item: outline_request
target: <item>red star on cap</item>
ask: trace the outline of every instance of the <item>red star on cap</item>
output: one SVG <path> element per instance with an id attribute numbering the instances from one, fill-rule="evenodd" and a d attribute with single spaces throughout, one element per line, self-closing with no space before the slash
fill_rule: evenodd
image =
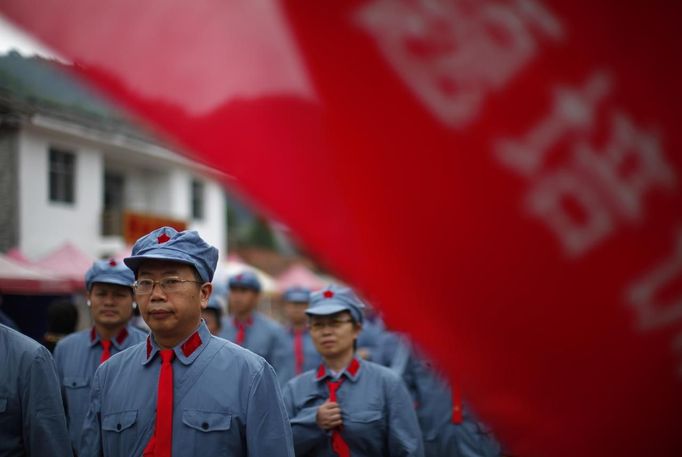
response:
<path id="1" fill-rule="evenodd" d="M 112 258 L 112 259 L 109 260 L 109 264 L 111 267 L 115 267 L 117 264 L 116 260 Z"/>
<path id="2" fill-rule="evenodd" d="M 324 292 L 323 295 L 325 298 L 332 298 L 334 296 L 334 292 L 330 290 L 328 290 Z"/>
<path id="3" fill-rule="evenodd" d="M 170 237 L 165 233 L 164 233 L 157 237 L 157 242 L 160 244 L 164 243 L 170 240 Z"/>

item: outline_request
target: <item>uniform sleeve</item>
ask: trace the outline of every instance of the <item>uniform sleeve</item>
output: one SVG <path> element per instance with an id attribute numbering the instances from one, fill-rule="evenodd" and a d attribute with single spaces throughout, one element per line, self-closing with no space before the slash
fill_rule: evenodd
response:
<path id="1" fill-rule="evenodd" d="M 84 419 L 78 456 L 81 457 L 99 457 L 103 455 L 102 447 L 101 426 L 100 420 L 101 418 L 101 387 L 102 367 L 98 367 L 93 377 L 90 395 L 90 399 L 87 413 Z"/>
<path id="2" fill-rule="evenodd" d="M 424 453 L 422 437 L 417 418 L 411 398 L 406 388 L 400 379 L 396 377 L 387 386 L 387 396 L 386 403 L 388 406 L 388 440 L 389 456 L 394 457 L 423 457 Z"/>
<path id="3" fill-rule="evenodd" d="M 293 384 L 290 382 L 284 386 L 283 394 L 285 407 L 290 421 L 293 437 L 296 455 L 306 455 L 325 441 L 330 439 L 328 434 L 318 426 L 316 418 L 318 406 L 296 410 L 294 399 Z"/>
<path id="4" fill-rule="evenodd" d="M 72 456 L 71 448 L 64 409 L 60 392 L 60 386 L 52 356 L 42 345 L 37 350 L 27 370 L 22 376 L 21 394 L 23 429 L 23 438 L 28 455 Z"/>
<path id="5" fill-rule="evenodd" d="M 280 389 L 275 372 L 269 364 L 264 363 L 254 379 L 249 392 L 246 419 L 246 437 L 248 457 L 294 457 L 293 441 L 290 427 L 284 406 Z"/>

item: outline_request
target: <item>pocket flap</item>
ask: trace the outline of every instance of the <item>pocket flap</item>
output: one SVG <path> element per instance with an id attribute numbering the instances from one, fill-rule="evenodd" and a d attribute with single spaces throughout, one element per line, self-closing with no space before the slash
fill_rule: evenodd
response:
<path id="1" fill-rule="evenodd" d="M 6 411 L 7 407 L 7 399 L 5 398 L 0 398 L 0 413 L 2 413 Z"/>
<path id="2" fill-rule="evenodd" d="M 130 427 L 136 423 L 137 413 L 136 409 L 131 411 L 126 411 L 108 414 L 102 418 L 102 429 L 107 431 L 120 432 Z"/>
<path id="3" fill-rule="evenodd" d="M 364 411 L 360 411 L 349 414 L 349 420 L 354 422 L 365 423 L 371 422 L 378 421 L 382 419 L 382 415 L 381 411 L 375 410 L 368 410 Z"/>
<path id="4" fill-rule="evenodd" d="M 63 382 L 64 388 L 81 388 L 89 386 L 89 378 L 85 377 L 66 377 L 65 375 Z"/>
<path id="5" fill-rule="evenodd" d="M 183 423 L 192 428 L 203 432 L 222 431 L 229 430 L 231 426 L 231 414 L 218 412 L 211 412 L 196 410 L 183 410 Z"/>

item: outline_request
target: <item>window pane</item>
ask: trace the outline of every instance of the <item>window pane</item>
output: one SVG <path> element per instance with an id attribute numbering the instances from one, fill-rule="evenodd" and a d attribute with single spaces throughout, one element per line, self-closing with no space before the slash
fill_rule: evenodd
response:
<path id="1" fill-rule="evenodd" d="M 75 203 L 75 154 L 71 152 L 50 148 L 49 153 L 49 199 L 54 202 Z"/>

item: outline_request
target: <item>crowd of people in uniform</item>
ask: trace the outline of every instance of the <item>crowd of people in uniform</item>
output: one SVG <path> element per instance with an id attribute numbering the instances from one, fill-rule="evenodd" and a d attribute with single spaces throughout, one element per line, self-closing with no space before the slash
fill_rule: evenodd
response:
<path id="1" fill-rule="evenodd" d="M 289 288 L 283 295 L 286 327 L 257 310 L 262 286 L 254 273 L 248 271 L 229 277 L 228 314 L 223 313 L 223 298 L 214 293 L 212 282 L 219 251 L 205 242 L 197 232 L 162 227 L 139 239 L 124 262 L 97 260 L 86 274 L 87 301 L 94 326 L 59 339 L 52 356 L 44 346 L 0 323 L 0 456 L 156 456 L 321 456 L 489 457 L 501 455 L 501 448 L 488 429 L 474 416 L 459 390 L 450 385 L 404 335 L 389 331 L 350 288 L 333 284 L 313 293 L 302 287 Z M 130 323 L 136 305 L 149 330 L 143 331 Z"/>

